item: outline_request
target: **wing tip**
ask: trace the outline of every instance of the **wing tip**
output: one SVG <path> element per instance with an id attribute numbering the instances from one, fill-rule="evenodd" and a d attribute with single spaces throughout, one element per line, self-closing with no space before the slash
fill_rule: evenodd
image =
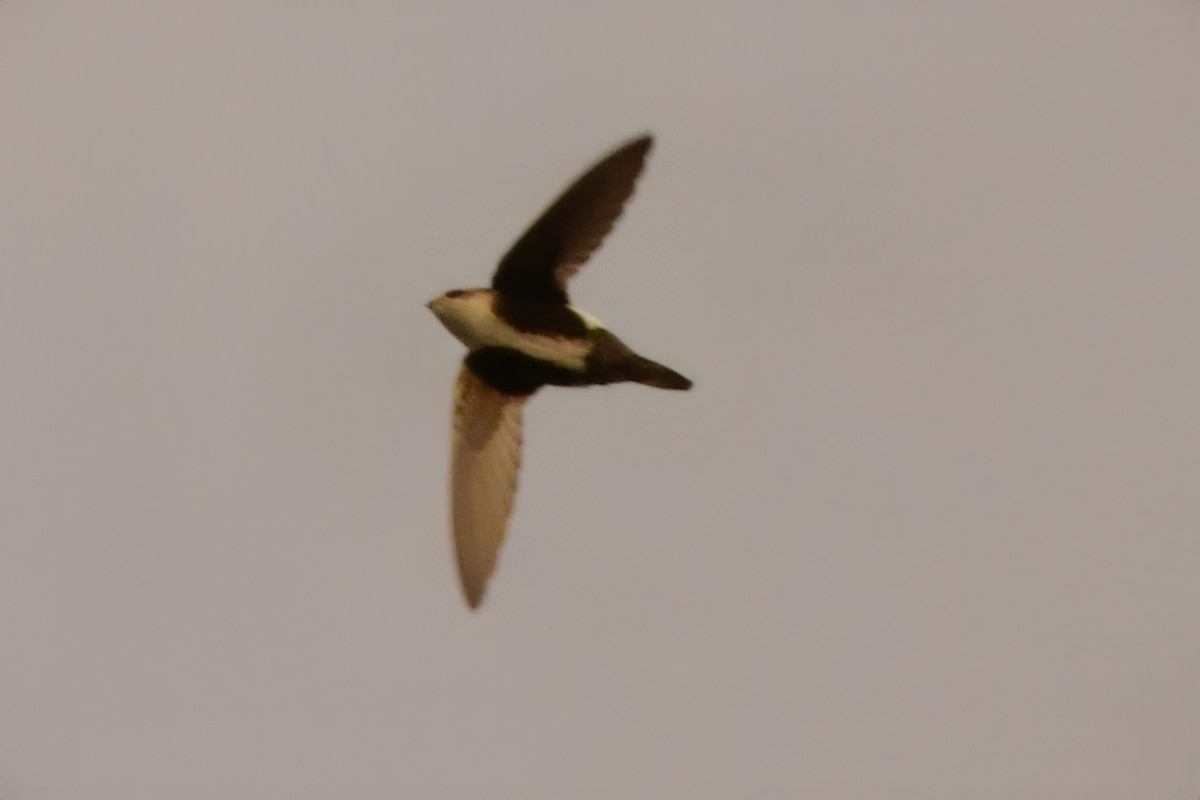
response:
<path id="1" fill-rule="evenodd" d="M 605 162 L 621 154 L 636 154 L 639 161 L 644 162 L 655 143 L 655 137 L 652 131 L 648 129 L 644 129 L 624 141 L 609 151 L 607 155 L 597 161 L 595 166 Z"/>
<path id="2" fill-rule="evenodd" d="M 464 587 L 464 598 L 469 610 L 473 612 L 478 612 L 483 604 L 484 593 L 481 589 L 477 592 L 472 592 Z"/>
<path id="3" fill-rule="evenodd" d="M 484 600 L 491 571 L 485 574 L 468 574 L 460 561 L 459 580 L 463 600 L 471 611 L 478 611 L 482 605 Z"/>
<path id="4" fill-rule="evenodd" d="M 650 129 L 645 129 L 628 140 L 620 149 L 634 149 L 641 150 L 644 155 L 648 154 L 653 147 L 656 138 Z"/>

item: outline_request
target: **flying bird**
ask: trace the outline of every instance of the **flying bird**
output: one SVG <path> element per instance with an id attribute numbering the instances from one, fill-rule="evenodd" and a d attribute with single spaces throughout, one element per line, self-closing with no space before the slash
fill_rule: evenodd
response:
<path id="1" fill-rule="evenodd" d="M 592 316 L 570 305 L 566 284 L 579 271 L 614 226 L 633 190 L 652 145 L 652 137 L 646 134 L 619 147 L 580 176 L 533 223 L 501 259 L 488 288 L 458 289 L 443 293 L 427 304 L 442 324 L 469 349 L 456 379 L 452 434 L 451 473 L 451 523 L 462 590 L 470 608 L 478 608 L 495 565 L 513 507 L 521 456 L 523 406 L 542 386 L 589 386 L 631 381 L 663 389 L 688 390 L 693 382 L 671 369 L 637 354 Z"/>

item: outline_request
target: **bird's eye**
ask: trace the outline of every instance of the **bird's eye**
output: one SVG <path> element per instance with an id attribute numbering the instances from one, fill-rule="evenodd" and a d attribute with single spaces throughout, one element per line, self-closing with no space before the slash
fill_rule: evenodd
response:
<path id="1" fill-rule="evenodd" d="M 452 290 L 445 293 L 445 297 L 450 298 L 456 298 L 461 296 L 465 294 L 465 290 Z"/>

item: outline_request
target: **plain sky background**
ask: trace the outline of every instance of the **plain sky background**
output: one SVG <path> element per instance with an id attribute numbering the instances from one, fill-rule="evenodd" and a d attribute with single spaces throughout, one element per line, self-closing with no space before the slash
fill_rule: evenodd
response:
<path id="1" fill-rule="evenodd" d="M 280 798 L 821 798 L 1194 800 L 1200 793 L 1200 9 L 1195 1 L 677 3 L 111 2 L 0 2 L 0 799 L 9 800 L 164 800 Z M 486 284 L 498 256 L 568 180 L 613 146 L 647 128 L 659 142 L 623 222 L 575 283 L 573 297 L 636 348 L 697 380 L 689 395 L 629 387 L 541 393 L 527 413 L 526 462 L 511 535 L 482 613 L 465 610 L 450 560 L 446 487 L 451 386 L 462 350 L 423 305 L 446 288 Z"/>

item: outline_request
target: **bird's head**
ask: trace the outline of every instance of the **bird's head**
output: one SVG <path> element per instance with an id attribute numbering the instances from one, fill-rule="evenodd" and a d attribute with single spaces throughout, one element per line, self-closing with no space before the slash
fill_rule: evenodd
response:
<path id="1" fill-rule="evenodd" d="M 427 306 L 450 332 L 470 346 L 474 338 L 473 333 L 481 321 L 491 316 L 491 302 L 493 291 L 488 289 L 456 289 L 445 292 L 429 302 Z"/>

